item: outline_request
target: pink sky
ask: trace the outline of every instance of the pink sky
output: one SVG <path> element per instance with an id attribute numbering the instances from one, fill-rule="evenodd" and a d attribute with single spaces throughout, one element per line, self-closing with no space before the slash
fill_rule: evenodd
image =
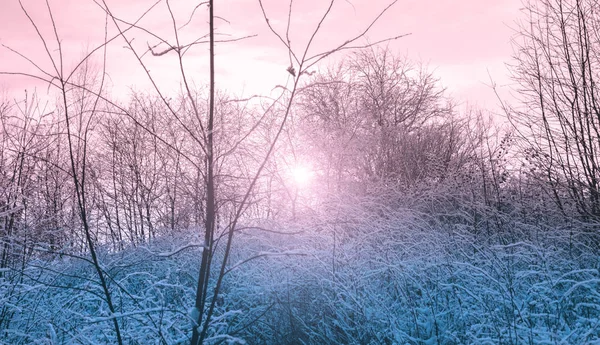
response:
<path id="1" fill-rule="evenodd" d="M 370 41 L 407 33 L 411 35 L 388 44 L 392 51 L 428 65 L 456 99 L 493 108 L 497 102 L 489 86 L 489 73 L 499 85 L 509 83 L 505 63 L 509 62 L 512 51 L 510 41 L 516 21 L 520 14 L 521 0 L 399 0 L 368 35 Z M 284 83 L 287 77 L 286 68 L 289 64 L 286 50 L 267 29 L 257 0 L 216 0 L 215 13 L 228 21 L 217 21 L 218 31 L 232 38 L 248 35 L 259 35 L 244 41 L 217 45 L 217 70 L 219 87 L 247 95 L 268 92 L 276 85 Z M 92 0 L 49 0 L 61 39 L 67 66 L 72 66 L 85 52 L 101 43 L 104 35 L 104 14 Z M 338 0 L 311 51 L 315 53 L 344 41 L 361 31 L 389 2 L 384 0 Z M 17 50 L 46 68 L 51 66 L 40 41 L 16 0 L 0 0 L 0 43 Z M 148 81 L 130 51 L 124 48 L 124 41 L 120 39 L 109 46 L 107 68 L 114 92 L 126 95 L 130 87 L 141 89 L 148 87 Z M 328 4 L 326 0 L 295 0 L 291 30 L 291 43 L 298 51 L 305 44 L 309 33 Z M 174 71 L 176 62 L 173 53 L 159 57 L 145 56 L 150 70 L 167 92 L 175 92 L 180 81 Z M 174 37 L 170 18 L 164 0 L 139 23 L 172 42 Z M 56 48 L 44 0 L 22 0 L 49 43 L 54 55 Z M 154 1 L 144 0 L 120 1 L 108 0 L 108 4 L 114 14 L 127 20 L 133 20 L 143 13 Z M 208 62 L 207 45 L 190 51 L 186 67 L 199 85 L 204 84 Z M 271 22 L 280 31 L 285 27 L 289 2 L 281 0 L 263 0 Z M 0 71 L 36 72 L 26 61 L 0 46 Z M 206 7 L 199 8 L 191 23 L 181 31 L 182 41 L 189 41 L 206 34 Z M 27 78 L 0 76 L 0 86 L 12 93 L 37 85 Z M 178 25 L 185 23 L 197 2 L 171 0 Z M 132 32 L 129 36 L 141 52 L 147 43 L 156 44 L 156 39 Z M 116 33 L 113 25 L 109 22 L 109 36 Z"/>

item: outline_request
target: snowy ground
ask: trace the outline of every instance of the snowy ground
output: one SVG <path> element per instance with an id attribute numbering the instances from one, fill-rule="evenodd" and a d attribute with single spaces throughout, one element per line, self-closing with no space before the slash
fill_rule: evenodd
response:
<path id="1" fill-rule="evenodd" d="M 237 235 L 224 286 L 210 332 L 209 344 L 596 344 L 600 342 L 600 298 L 597 248 L 585 228 L 560 226 L 548 227 L 516 221 L 508 215 L 477 219 L 465 213 L 451 222 L 446 218 L 403 207 L 381 209 L 360 205 L 352 208 L 330 207 L 297 221 L 284 224 L 269 223 L 268 228 L 294 235 L 247 229 Z M 188 312 L 193 303 L 201 249 L 197 233 L 183 232 L 158 239 L 146 246 L 100 254 L 119 313 L 111 316 L 106 308 L 96 276 L 87 259 L 68 255 L 40 257 L 19 267 L 3 270 L 0 280 L 1 323 L 0 344 L 114 344 L 114 333 L 110 321 L 118 317 L 126 344 L 183 344 L 189 342 L 191 322 Z"/>

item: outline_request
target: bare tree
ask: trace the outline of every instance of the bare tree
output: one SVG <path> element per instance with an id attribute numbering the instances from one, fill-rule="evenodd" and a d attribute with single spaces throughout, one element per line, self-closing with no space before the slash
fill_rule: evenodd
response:
<path id="1" fill-rule="evenodd" d="M 416 65 L 405 59 L 395 56 L 390 50 L 373 48 L 357 52 L 334 69 L 314 76 L 310 85 L 303 90 L 302 104 L 304 108 L 306 131 L 314 143 L 314 151 L 323 153 L 328 178 L 328 185 L 336 185 L 338 192 L 342 184 L 349 189 L 353 183 L 366 187 L 368 183 L 385 185 L 410 186 L 423 182 L 443 179 L 459 167 L 465 146 L 465 121 L 455 111 L 451 101 L 444 94 L 444 90 L 438 86 L 437 79 L 422 66 Z M 321 136 L 315 138 L 309 134 L 315 131 L 322 132 Z"/>
<path id="2" fill-rule="evenodd" d="M 513 76 L 518 85 L 518 96 L 521 102 L 519 107 L 508 109 L 509 116 L 523 140 L 526 158 L 537 172 L 533 177 L 541 178 L 547 186 L 546 190 L 553 196 L 559 209 L 565 215 L 579 214 L 587 219 L 598 219 L 600 212 L 600 91 L 598 84 L 600 65 L 600 6 L 596 0 L 543 0 L 526 2 L 524 12 L 526 18 L 522 22 L 515 43 L 514 64 L 512 68 Z"/>
<path id="3" fill-rule="evenodd" d="M 90 222 L 90 201 L 88 197 L 89 156 L 91 141 L 91 132 L 101 108 L 105 74 L 104 68 L 96 75 L 90 69 L 91 65 L 88 59 L 91 53 L 85 56 L 76 67 L 70 70 L 65 65 L 65 58 L 61 41 L 50 4 L 46 1 L 47 12 L 52 25 L 52 39 L 46 38 L 20 1 L 19 4 L 35 30 L 50 62 L 52 67 L 46 71 L 30 59 L 17 52 L 16 53 L 30 62 L 41 75 L 34 75 L 22 73 L 9 73 L 5 72 L 1 74 L 19 74 L 43 80 L 58 90 L 57 112 L 62 115 L 67 143 L 67 154 L 69 162 L 69 170 L 73 184 L 78 214 L 83 230 L 84 242 L 91 257 L 91 262 L 97 274 L 102 291 L 109 310 L 113 315 L 116 311 L 108 284 L 106 274 L 103 270 L 96 251 L 96 240 Z M 123 344 L 118 318 L 111 318 L 118 344 Z M 56 50 L 49 48 L 52 40 L 56 45 Z"/>

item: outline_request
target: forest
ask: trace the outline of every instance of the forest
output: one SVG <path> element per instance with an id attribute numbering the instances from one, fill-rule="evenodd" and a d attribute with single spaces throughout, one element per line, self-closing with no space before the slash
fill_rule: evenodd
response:
<path id="1" fill-rule="evenodd" d="M 513 42 L 513 59 L 505 62 L 511 76 L 514 99 L 497 98 L 499 111 L 457 104 L 433 70 L 390 49 L 387 43 L 403 39 L 405 33 L 390 32 L 390 37 L 366 40 L 372 27 L 398 0 L 383 6 L 359 34 L 319 52 L 313 48 L 314 39 L 326 34 L 321 27 L 337 9 L 331 0 L 301 45 L 290 39 L 292 0 L 287 18 L 272 18 L 266 0 L 255 0 L 264 18 L 259 18 L 289 58 L 286 84 L 275 85 L 272 94 L 241 97 L 219 88 L 219 76 L 215 74 L 221 47 L 245 38 L 220 35 L 216 27 L 226 14 L 219 1 L 204 1 L 180 19 L 168 0 L 159 0 L 137 19 L 124 19 L 103 0 L 94 1 L 107 23 L 103 43 L 90 47 L 77 64 L 70 64 L 54 17 L 58 9 L 48 0 L 40 3 L 51 26 L 44 26 L 19 2 L 44 56 L 29 56 L 4 44 L 0 47 L 28 63 L 31 69 L 15 71 L 0 63 L 0 82 L 23 76 L 45 85 L 0 101 L 0 344 L 365 344 L 599 344 L 600 338 L 600 4 L 597 0 L 525 0 Z M 128 96 L 111 94 L 106 67 L 110 45 L 123 46 L 144 71 L 148 89 L 133 89 Z M 155 78 L 149 61 L 167 58 L 176 60 L 179 90 L 166 89 Z M 154 33 L 138 23 L 149 10 L 161 11 L 171 25 L 169 37 Z M 209 65 L 204 75 L 193 75 L 191 52 L 196 50 Z M 195 15 L 204 26 L 192 39 L 184 27 Z M 132 38 L 145 34 L 150 43 Z"/>

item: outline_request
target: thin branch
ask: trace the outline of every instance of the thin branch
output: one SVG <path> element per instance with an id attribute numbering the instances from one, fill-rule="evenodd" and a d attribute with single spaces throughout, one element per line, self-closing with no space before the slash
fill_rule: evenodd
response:
<path id="1" fill-rule="evenodd" d="M 321 18 L 317 26 L 313 32 L 306 46 L 302 57 L 302 61 L 306 63 L 306 57 L 315 37 L 321 28 L 322 25 L 330 13 L 334 3 L 335 3 L 335 0 L 331 0 L 327 9 L 324 14 Z"/>
<path id="2" fill-rule="evenodd" d="M 64 74 L 64 70 L 63 72 L 64 66 L 63 57 L 62 44 L 60 38 L 58 34 L 57 29 L 50 5 L 49 4 L 48 0 L 46 0 L 47 9 L 52 23 L 53 30 L 58 47 L 59 57 L 60 61 L 60 71 L 59 76 L 62 80 Z"/>
<path id="3" fill-rule="evenodd" d="M 203 5 L 207 5 L 210 3 L 207 1 L 205 1 L 200 3 L 196 6 L 195 7 L 190 15 L 190 16 L 187 22 L 178 28 L 178 30 L 180 30 L 187 26 L 192 20 L 195 13 L 198 8 Z"/>
<path id="4" fill-rule="evenodd" d="M 326 57 L 334 53 L 344 49 L 352 43 L 365 36 L 379 19 L 393 6 L 398 2 L 398 0 L 394 0 L 377 15 L 370 23 L 365 30 L 353 38 L 350 39 L 341 44 L 337 47 L 324 53 L 321 53 L 314 56 L 310 57 L 305 60 L 307 62 L 315 60 L 308 65 L 305 69 L 307 69 L 313 66 L 320 61 Z M 383 40 L 377 43 L 398 39 L 407 35 L 401 35 L 389 39 Z M 369 45 L 372 46 L 373 44 Z"/>
<path id="5" fill-rule="evenodd" d="M 29 62 L 30 63 L 37 69 L 42 73 L 46 75 L 51 78 L 54 78 L 54 76 L 49 73 L 45 71 L 29 58 L 21 53 L 3 44 L 2 45 L 3 47 L 18 55 Z"/>
<path id="6" fill-rule="evenodd" d="M 352 50 L 367 49 L 373 47 L 382 43 L 388 42 L 409 36 L 413 33 L 409 33 L 383 39 L 372 43 L 364 44 L 366 45 L 351 46 L 347 45 L 352 41 L 347 41 L 343 44 L 334 49 L 324 52 L 315 55 L 307 59 L 306 61 L 316 60 L 310 63 L 307 67 L 303 69 L 302 73 L 306 74 L 306 71 L 328 56 L 341 51 L 348 50 Z"/>
<path id="7" fill-rule="evenodd" d="M 19 0 L 19 4 L 23 12 L 27 17 L 34 28 L 43 45 L 48 57 L 49 57 L 51 61 L 55 71 L 57 75 L 61 75 L 62 76 L 59 72 L 59 70 L 55 63 L 54 59 L 53 59 L 45 39 L 39 30 L 35 22 L 30 16 L 26 9 L 24 7 L 21 0 Z"/>
<path id="8" fill-rule="evenodd" d="M 199 124 L 201 131 L 203 142 L 198 142 L 203 150 L 205 155 L 209 155 L 211 149 L 206 147 L 207 145 L 207 138 L 205 129 L 201 119 L 199 110 L 192 94 L 191 89 L 188 82 L 187 75 L 183 66 L 183 62 L 182 55 L 180 51 L 176 51 L 178 55 L 178 59 L 181 76 L 183 80 L 183 83 L 194 112 L 194 114 Z M 170 6 L 169 0 L 166 0 L 167 7 L 171 18 L 176 42 L 178 47 L 180 44 L 179 39 L 179 35 L 176 26 L 176 21 L 173 13 Z M 185 104 L 185 97 L 184 100 Z"/>
<path id="9" fill-rule="evenodd" d="M 110 43 L 120 37 L 122 37 L 121 33 L 117 33 L 111 38 L 105 41 L 105 43 L 101 45 L 92 50 L 78 63 L 66 79 L 67 81 L 70 80 L 73 75 L 83 63 L 97 51 L 102 48 L 109 43 Z M 163 0 L 158 0 L 149 8 L 132 24 L 127 24 L 130 26 L 123 31 L 126 32 L 134 28 L 142 29 L 136 25 L 136 24 L 144 18 L 156 5 Z M 109 15 L 108 11 L 101 6 L 96 0 L 92 0 L 106 13 L 104 14 Z"/>
<path id="10" fill-rule="evenodd" d="M 274 253 L 267 252 L 263 253 L 260 253 L 254 256 L 244 260 L 234 265 L 223 273 L 225 275 L 236 269 L 249 262 L 263 257 L 282 256 L 307 256 L 308 254 L 300 252 L 288 252 Z"/>
<path id="11" fill-rule="evenodd" d="M 154 56 L 161 56 L 166 54 L 170 52 L 170 51 L 174 51 L 178 53 L 195 45 L 210 43 L 208 40 L 200 40 L 207 37 L 207 34 L 201 38 L 191 43 L 185 45 L 177 46 L 173 46 L 171 45 L 167 48 L 161 51 L 153 51 L 160 43 L 152 47 L 147 43 L 149 52 Z M 227 43 L 240 41 L 245 39 L 257 37 L 259 35 L 255 34 L 253 35 L 249 35 L 237 38 L 228 39 L 220 40 L 215 40 L 215 43 Z M 182 57 L 185 53 L 185 50 L 182 54 Z"/>
<path id="12" fill-rule="evenodd" d="M 292 14 L 293 0 L 290 0 L 288 14 L 286 32 L 286 38 L 288 45 L 288 49 L 289 63 L 290 63 L 288 71 L 292 74 L 293 68 L 292 54 L 293 50 L 292 51 L 291 41 L 289 36 L 291 21 Z"/>
<path id="13" fill-rule="evenodd" d="M 259 3 L 263 14 L 263 16 L 269 28 L 274 35 L 279 38 L 279 39 L 290 52 L 297 64 L 300 64 L 300 61 L 295 54 L 291 48 L 291 47 L 272 26 L 269 20 L 262 2 L 262 0 L 258 0 Z"/>

